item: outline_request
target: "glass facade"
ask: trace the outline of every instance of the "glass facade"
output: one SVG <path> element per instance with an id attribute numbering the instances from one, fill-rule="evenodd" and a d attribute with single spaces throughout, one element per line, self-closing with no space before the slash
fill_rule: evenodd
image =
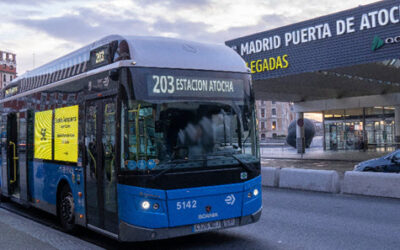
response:
<path id="1" fill-rule="evenodd" d="M 326 111 L 324 114 L 324 126 L 325 150 L 352 150 L 375 149 L 386 149 L 391 150 L 394 146 L 394 139 L 395 135 L 394 126 L 394 107 L 372 107 L 370 108 L 366 108 L 342 110 L 338 110 Z"/>

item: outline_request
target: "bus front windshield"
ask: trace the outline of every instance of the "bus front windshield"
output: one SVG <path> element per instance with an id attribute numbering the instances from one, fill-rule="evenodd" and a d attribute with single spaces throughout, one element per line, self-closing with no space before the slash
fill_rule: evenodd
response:
<path id="1" fill-rule="evenodd" d="M 236 157 L 242 158 L 238 161 L 254 162 L 258 160 L 257 155 L 255 126 L 254 115 L 251 107 L 233 101 L 229 103 L 207 102 L 176 102 L 154 103 L 131 101 L 122 109 L 123 123 L 123 151 L 125 160 L 120 168 L 125 171 L 156 170 L 172 168 L 185 168 L 208 167 L 239 164 Z"/>
<path id="2" fill-rule="evenodd" d="M 127 94 L 122 104 L 121 123 L 121 171 L 136 171 L 135 173 L 148 173 L 175 169 L 179 171 L 184 169 L 205 168 L 220 168 L 239 165 L 248 169 L 248 165 L 259 163 L 256 136 L 254 109 L 254 102 L 251 97 L 250 75 L 241 73 L 209 72 L 194 70 L 162 69 L 154 68 L 131 68 L 131 88 L 132 92 Z"/>

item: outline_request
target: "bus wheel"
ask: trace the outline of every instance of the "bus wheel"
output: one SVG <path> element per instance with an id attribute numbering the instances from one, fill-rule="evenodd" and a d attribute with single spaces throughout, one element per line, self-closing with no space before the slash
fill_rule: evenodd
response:
<path id="1" fill-rule="evenodd" d="M 73 231 L 75 227 L 74 220 L 75 220 L 74 215 L 74 202 L 72 192 L 70 189 L 68 185 L 64 185 L 61 190 L 58 201 L 58 216 L 62 227 L 65 231 L 69 232 Z"/>

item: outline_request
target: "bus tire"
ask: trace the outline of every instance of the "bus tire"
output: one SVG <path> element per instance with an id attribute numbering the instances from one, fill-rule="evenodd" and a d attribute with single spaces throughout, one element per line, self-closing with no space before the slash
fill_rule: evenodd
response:
<path id="1" fill-rule="evenodd" d="M 69 185 L 62 185 L 60 193 L 58 197 L 58 215 L 60 223 L 62 227 L 65 232 L 70 232 L 74 230 L 75 229 L 75 225 L 74 220 L 75 222 L 74 209 L 74 201 L 71 189 L 70 189 Z"/>

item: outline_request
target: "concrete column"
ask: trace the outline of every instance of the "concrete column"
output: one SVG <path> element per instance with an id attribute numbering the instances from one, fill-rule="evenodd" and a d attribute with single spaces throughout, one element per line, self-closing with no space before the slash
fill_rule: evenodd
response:
<path id="1" fill-rule="evenodd" d="M 395 106 L 395 119 L 394 117 L 395 123 L 395 138 L 396 148 L 400 149 L 400 106 Z"/>
<path id="2" fill-rule="evenodd" d="M 300 154 L 304 154 L 305 152 L 305 138 L 304 119 L 304 113 L 302 112 L 297 112 L 296 115 L 296 144 L 297 152 Z M 299 123 L 302 123 L 302 126 L 299 126 Z M 298 121 L 301 120 L 300 122 Z"/>

